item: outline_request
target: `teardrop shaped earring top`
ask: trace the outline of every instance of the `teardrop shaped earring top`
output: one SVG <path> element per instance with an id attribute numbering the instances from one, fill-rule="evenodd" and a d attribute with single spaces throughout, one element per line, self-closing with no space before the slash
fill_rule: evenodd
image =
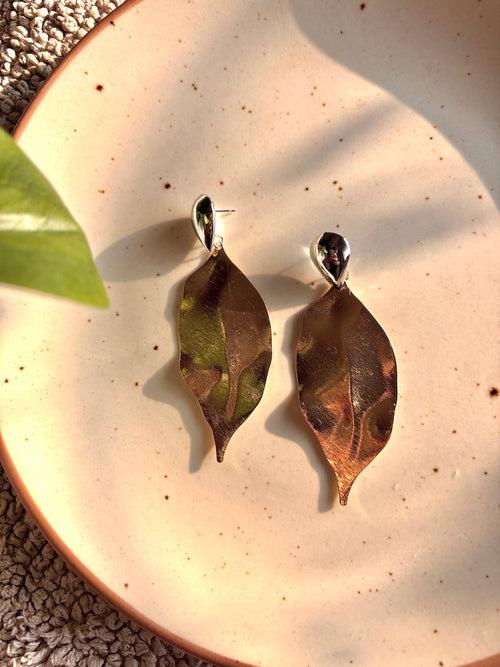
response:
<path id="1" fill-rule="evenodd" d="M 322 234 L 313 241 L 310 248 L 310 254 L 312 260 L 318 269 L 327 280 L 337 288 L 340 289 L 348 277 L 348 265 L 351 253 L 348 241 L 342 236 L 338 234 L 328 232 Z"/>
<path id="2" fill-rule="evenodd" d="M 222 248 L 222 237 L 217 234 L 217 226 L 216 213 L 230 213 L 235 212 L 235 209 L 216 209 L 211 198 L 205 194 L 201 194 L 195 201 L 192 208 L 192 224 L 196 235 L 205 248 L 211 253 L 216 249 Z"/>

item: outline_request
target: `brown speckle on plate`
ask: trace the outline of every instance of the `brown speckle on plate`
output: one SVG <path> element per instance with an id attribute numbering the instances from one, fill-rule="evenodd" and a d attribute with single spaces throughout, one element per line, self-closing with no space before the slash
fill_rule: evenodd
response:
<path id="1" fill-rule="evenodd" d="M 101 84 L 97 84 L 96 86 L 96 90 L 100 92 L 104 89 L 104 86 Z"/>
<path id="2" fill-rule="evenodd" d="M 497 387 L 491 387 L 491 390 L 490 388 L 489 393 L 490 397 L 498 397 L 499 391 Z"/>

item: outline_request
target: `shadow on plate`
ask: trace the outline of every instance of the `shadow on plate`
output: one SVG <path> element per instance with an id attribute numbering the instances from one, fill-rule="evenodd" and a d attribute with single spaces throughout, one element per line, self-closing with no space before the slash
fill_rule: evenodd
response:
<path id="1" fill-rule="evenodd" d="M 404 0 L 381 0 L 376 3 L 337 3 L 313 0 L 291 0 L 290 7 L 297 24 L 311 42 L 319 47 L 334 60 L 388 91 L 439 129 L 478 173 L 498 205 L 498 193 L 494 189 L 498 179 L 498 137 L 495 130 L 499 96 L 497 71 L 498 65 L 498 35 L 494 27 L 500 18 L 499 3 L 473 3 L 463 0 L 453 3 L 434 3 L 430 13 L 426 4 Z"/>
<path id="2" fill-rule="evenodd" d="M 338 492 L 334 474 L 324 455 L 319 443 L 305 421 L 299 406 L 295 366 L 296 348 L 302 316 L 302 311 L 289 317 L 285 325 L 283 335 L 282 351 L 288 361 L 290 380 L 293 388 L 291 394 L 273 410 L 267 419 L 265 425 L 267 431 L 300 446 L 304 451 L 310 464 L 317 474 L 319 483 L 318 511 L 325 512 L 332 508 Z M 307 306 L 325 292 L 328 287 L 322 279 L 308 284 L 286 275 L 275 274 L 252 277 L 252 281 L 262 292 L 268 307 L 271 312 L 300 305 Z"/>
<path id="3" fill-rule="evenodd" d="M 148 226 L 120 239 L 103 251 L 96 259 L 97 266 L 105 281 L 126 282 L 163 276 L 167 275 L 185 261 L 195 242 L 190 219 L 181 218 Z M 201 467 L 203 461 L 213 446 L 212 434 L 195 399 L 182 379 L 177 354 L 144 383 L 143 393 L 146 397 L 172 406 L 178 411 L 191 438 L 190 472 L 197 472 Z M 184 279 L 169 285 L 164 316 L 168 325 L 176 329 L 177 315 L 183 287 Z M 175 340 L 177 333 L 175 329 L 172 333 Z"/>
<path id="4" fill-rule="evenodd" d="M 151 225 L 119 239 L 100 253 L 96 260 L 97 268 L 105 281 L 118 282 L 126 282 L 157 277 L 168 274 L 182 262 L 186 261 L 186 257 L 193 247 L 194 243 L 190 219 L 180 218 Z"/>

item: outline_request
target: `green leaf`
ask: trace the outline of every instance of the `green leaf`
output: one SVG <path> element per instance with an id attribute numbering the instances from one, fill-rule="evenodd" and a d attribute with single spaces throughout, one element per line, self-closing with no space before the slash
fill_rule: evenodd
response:
<path id="1" fill-rule="evenodd" d="M 100 307 L 109 306 L 106 291 L 95 266 L 84 234 L 54 189 L 38 169 L 21 150 L 7 133 L 0 129 L 0 282 L 13 284 L 46 292 Z"/>

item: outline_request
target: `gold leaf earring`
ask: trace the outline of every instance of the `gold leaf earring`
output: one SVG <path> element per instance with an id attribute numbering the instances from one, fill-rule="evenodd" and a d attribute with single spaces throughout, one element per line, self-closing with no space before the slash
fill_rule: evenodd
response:
<path id="1" fill-rule="evenodd" d="M 326 294 L 305 310 L 298 343 L 296 364 L 300 407 L 307 422 L 315 434 L 337 478 L 340 503 L 345 506 L 353 482 L 361 472 L 385 446 L 391 434 L 397 397 L 397 376 L 395 355 L 388 338 L 379 324 L 345 284 L 350 253 L 349 245 L 346 239 L 336 233 L 324 233 L 311 244 L 311 257 L 322 274 L 332 285 Z"/>
<path id="2" fill-rule="evenodd" d="M 216 212 L 234 212 L 234 209 L 216 210 L 210 197 L 202 194 L 193 204 L 192 219 L 194 231 L 210 255 L 205 263 L 187 278 L 179 314 L 180 368 L 185 381 L 196 397 L 214 436 L 218 461 L 222 463 L 229 440 L 236 430 L 254 410 L 262 397 L 271 360 L 272 335 L 268 312 L 260 295 L 243 273 L 230 261 L 222 246 L 223 239 L 217 235 Z"/>

